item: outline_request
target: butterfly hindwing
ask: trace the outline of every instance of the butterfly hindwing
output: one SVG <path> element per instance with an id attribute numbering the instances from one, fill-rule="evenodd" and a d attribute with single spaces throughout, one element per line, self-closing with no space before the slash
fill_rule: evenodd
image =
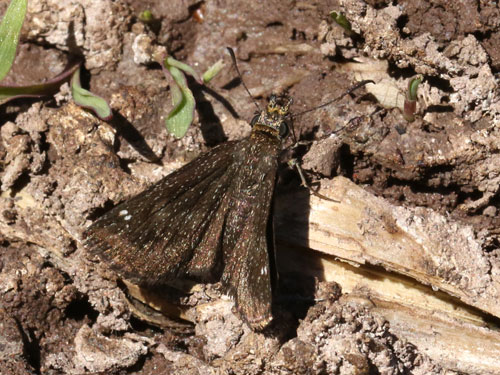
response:
<path id="1" fill-rule="evenodd" d="M 238 163 L 246 170 L 237 174 L 245 176 L 244 180 L 234 182 L 231 193 L 232 200 L 227 215 L 223 246 L 223 253 L 225 266 L 222 281 L 228 291 L 235 299 L 237 308 L 252 328 L 257 329 L 263 328 L 272 319 L 271 308 L 272 297 L 271 282 L 271 272 L 269 259 L 268 238 L 271 234 L 267 232 L 275 180 L 277 168 L 277 154 L 279 150 L 275 144 L 265 139 L 259 139 L 255 143 L 249 142 L 250 149 L 243 149 L 242 153 L 246 158 Z M 260 162 L 256 164 L 254 158 L 260 158 Z"/>

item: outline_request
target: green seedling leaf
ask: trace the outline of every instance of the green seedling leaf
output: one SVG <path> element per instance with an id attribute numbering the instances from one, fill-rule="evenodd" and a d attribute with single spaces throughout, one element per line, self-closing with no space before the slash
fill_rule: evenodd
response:
<path id="1" fill-rule="evenodd" d="M 169 56 L 165 59 L 164 63 L 167 70 L 170 70 L 169 66 L 170 67 L 174 67 L 192 76 L 199 84 L 203 84 L 203 81 L 199 75 L 193 68 L 188 65 L 177 60 Z"/>
<path id="2" fill-rule="evenodd" d="M 64 72 L 50 80 L 46 82 L 38 84 L 22 86 L 0 86 L 0 105 L 17 98 L 26 97 L 40 97 L 53 95 L 59 91 L 61 84 L 68 80 L 75 71 L 79 67 L 80 63 L 79 63 L 72 66 Z"/>
<path id="3" fill-rule="evenodd" d="M 0 81 L 7 75 L 14 61 L 20 33 L 25 17 L 27 6 L 27 0 L 12 0 L 0 24 Z"/>
<path id="4" fill-rule="evenodd" d="M 202 76 L 203 82 L 206 84 L 212 80 L 225 66 L 225 64 L 222 59 L 220 59 L 207 70 Z"/>
<path id="5" fill-rule="evenodd" d="M 73 98 L 76 104 L 85 108 L 89 109 L 97 115 L 101 120 L 108 121 L 113 117 L 112 111 L 107 102 L 102 98 L 81 87 L 80 78 L 80 69 L 78 68 L 74 73 L 71 80 L 71 90 Z"/>
<path id="6" fill-rule="evenodd" d="M 194 97 L 191 91 L 188 87 L 186 78 L 180 68 L 178 68 L 179 64 L 186 65 L 178 62 L 171 58 L 167 57 L 164 61 L 164 71 L 166 75 L 171 77 L 173 81 L 171 85 L 172 101 L 174 107 L 165 120 L 167 131 L 176 137 L 181 138 L 186 134 L 187 130 L 192 122 L 194 117 L 195 101 Z M 175 65 L 171 65 L 172 59 L 175 63 Z"/>
<path id="7" fill-rule="evenodd" d="M 149 10 L 143 10 L 139 15 L 139 20 L 146 23 L 153 21 L 154 19 L 152 12 Z"/>
<path id="8" fill-rule="evenodd" d="M 405 101 L 404 103 L 403 116 L 409 123 L 415 120 L 416 106 L 417 95 L 417 91 L 418 87 L 423 80 L 423 76 L 419 75 L 412 79 L 411 79 L 409 83 Z"/>
<path id="9" fill-rule="evenodd" d="M 419 75 L 414 78 L 410 80 L 408 88 L 407 99 L 410 100 L 416 100 L 417 98 L 417 92 L 418 86 L 422 83 L 423 79 L 423 75 Z"/>
<path id="10" fill-rule="evenodd" d="M 329 14 L 335 22 L 345 30 L 348 35 L 351 35 L 355 33 L 352 30 L 351 24 L 347 19 L 343 13 L 337 13 L 333 11 Z"/>
<path id="11" fill-rule="evenodd" d="M 138 18 L 142 23 L 146 25 L 156 34 L 158 34 L 161 28 L 161 19 L 156 18 L 153 13 L 149 10 L 145 10 L 141 12 L 140 12 L 138 16 Z"/>

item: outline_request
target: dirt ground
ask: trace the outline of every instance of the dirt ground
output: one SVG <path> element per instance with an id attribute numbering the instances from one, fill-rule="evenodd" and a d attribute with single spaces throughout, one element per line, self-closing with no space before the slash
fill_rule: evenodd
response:
<path id="1" fill-rule="evenodd" d="M 225 48 L 234 48 L 244 81 L 261 106 L 272 92 L 294 97 L 293 112 L 298 113 L 335 98 L 361 79 L 374 79 L 385 95 L 365 87 L 332 105 L 294 118 L 295 133 L 300 140 L 315 141 L 283 155 L 276 194 L 300 188 L 300 180 L 286 165 L 287 158 L 300 156 L 309 178 L 316 181 L 341 175 L 395 206 L 428 208 L 470 228 L 474 238 L 480 238 L 490 274 L 500 276 L 500 220 L 498 215 L 500 179 L 500 92 L 498 85 L 500 66 L 500 8 L 495 1 L 379 1 L 375 0 L 303 1 L 191 1 L 31 0 L 15 65 L 4 83 L 33 83 L 55 76 L 76 58 L 84 58 L 83 84 L 109 101 L 115 113 L 114 119 L 107 124 L 73 103 L 67 85 L 53 98 L 42 100 L 16 100 L 0 107 L 0 183 L 0 374 L 427 374 L 482 373 L 450 365 L 450 361 L 430 357 L 424 350 L 393 330 L 387 318 L 370 311 L 366 301 L 350 298 L 335 284 L 295 274 L 283 274 L 272 326 L 262 333 L 251 331 L 235 314 L 230 301 L 221 298 L 217 285 L 199 287 L 181 301 L 191 308 L 193 326 L 171 322 L 170 328 L 161 327 L 133 316 L 122 285 L 106 267 L 89 259 L 81 243 L 83 229 L 108 209 L 140 191 L 214 145 L 248 136 L 255 106 L 240 83 Z M 202 72 L 222 57 L 227 66 L 206 88 L 191 82 L 197 102 L 195 121 L 181 141 L 167 134 L 163 123 L 171 103 L 167 79 L 150 55 L 162 50 Z M 410 78 L 422 74 L 416 120 L 407 122 L 389 92 L 404 96 Z M 352 33 L 347 33 L 328 16 L 331 11 L 343 12 L 352 25 Z M 137 16 L 149 8 L 154 20 L 146 25 Z M 288 236 L 286 223 L 277 227 L 277 241 Z M 499 316 L 491 316 L 493 331 L 498 331 Z M 9 1 L 0 1 L 0 14 L 4 13 Z"/>

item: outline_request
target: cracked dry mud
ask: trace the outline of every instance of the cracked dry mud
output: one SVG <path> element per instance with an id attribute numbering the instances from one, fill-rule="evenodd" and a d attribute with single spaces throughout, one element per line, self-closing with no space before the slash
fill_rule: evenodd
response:
<path id="1" fill-rule="evenodd" d="M 494 1 L 311 1 L 188 1 L 30 0 L 16 63 L 5 82 L 18 84 L 42 81 L 60 73 L 73 56 L 85 57 L 86 81 L 92 91 L 106 98 L 115 112 L 115 120 L 106 124 L 73 103 L 66 85 L 55 97 L 42 100 L 16 100 L 0 107 L 0 186 L 0 374 L 500 374 L 500 222 L 498 216 L 500 176 L 500 91 L 497 84 L 500 65 L 500 8 Z M 332 105 L 294 120 L 296 135 L 313 143 L 295 151 L 311 179 L 341 203 L 331 204 L 312 199 L 285 163 L 291 152 L 284 154 L 276 195 L 276 233 L 281 281 L 273 325 L 263 333 L 252 332 L 234 313 L 231 302 L 221 297 L 217 285 L 196 286 L 191 295 L 181 298 L 184 316 L 194 324 L 189 329 L 158 327 L 134 316 L 119 280 L 104 266 L 89 259 L 80 242 L 83 229 L 110 207 L 139 192 L 210 147 L 227 140 L 239 139 L 249 134 L 254 105 L 240 84 L 224 47 L 234 47 L 245 82 L 261 104 L 271 92 L 292 95 L 296 113 L 333 99 L 360 79 L 372 79 L 378 84 L 348 96 Z M 152 62 L 151 53 L 164 51 L 202 72 L 221 57 L 228 65 L 206 90 L 194 87 L 197 104 L 196 118 L 186 137 L 178 141 L 165 133 L 163 120 L 170 106 L 170 89 L 159 67 Z M 397 106 L 410 78 L 422 73 L 416 121 L 406 122 Z M 349 36 L 329 18 L 330 11 L 344 12 L 355 34 Z M 138 13 L 149 8 L 156 19 L 148 26 L 138 20 Z M 0 15 L 5 12 L 7 1 L 0 2 Z M 150 161 L 153 154 L 161 159 L 162 165 Z"/>

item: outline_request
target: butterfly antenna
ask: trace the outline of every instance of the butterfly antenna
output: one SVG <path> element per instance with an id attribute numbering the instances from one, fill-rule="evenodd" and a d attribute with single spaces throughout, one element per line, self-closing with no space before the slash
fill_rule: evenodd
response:
<path id="1" fill-rule="evenodd" d="M 292 125 L 293 123 L 293 119 L 306 113 L 312 112 L 313 111 L 327 106 L 339 100 L 345 96 L 364 86 L 369 83 L 376 83 L 371 80 L 364 80 L 350 87 L 348 90 L 338 97 L 332 100 L 315 107 L 296 114 L 289 114 L 288 117 L 292 123 L 290 126 L 292 137 L 294 142 L 291 146 L 287 147 L 287 149 L 290 147 L 295 148 L 298 144 L 302 144 L 297 139 Z M 340 129 L 334 132 L 328 134 L 328 136 L 339 132 L 348 126 L 345 126 Z"/>
<path id="2" fill-rule="evenodd" d="M 341 99 L 345 96 L 353 92 L 369 83 L 373 83 L 374 84 L 375 82 L 371 80 L 364 80 L 350 87 L 348 90 L 338 97 L 332 100 L 322 104 L 318 106 L 293 115 L 292 118 L 294 118 L 304 114 L 318 109 L 323 108 Z"/>
<path id="3" fill-rule="evenodd" d="M 291 168 L 295 167 L 300 177 L 303 186 L 307 188 L 311 193 L 319 198 L 329 201 L 339 203 L 340 201 L 330 198 L 324 195 L 319 193 L 317 190 L 313 189 L 307 180 L 300 164 L 297 159 L 293 159 L 288 162 Z M 369 83 L 375 83 L 371 80 L 365 80 L 358 83 L 351 87 L 344 93 L 340 96 L 335 99 L 322 104 L 321 105 L 296 114 L 290 116 L 291 121 L 292 119 L 304 114 L 327 106 L 339 100 L 345 96 L 362 87 Z M 295 142 L 294 146 L 298 144 L 292 127 L 292 134 Z"/>
<path id="4" fill-rule="evenodd" d="M 259 112 L 261 111 L 261 108 L 253 97 L 246 85 L 240 72 L 237 64 L 235 55 L 233 50 L 231 47 L 227 47 L 227 49 L 230 55 L 235 69 L 240 79 L 242 84 L 249 96 L 252 100 L 256 107 Z"/>

